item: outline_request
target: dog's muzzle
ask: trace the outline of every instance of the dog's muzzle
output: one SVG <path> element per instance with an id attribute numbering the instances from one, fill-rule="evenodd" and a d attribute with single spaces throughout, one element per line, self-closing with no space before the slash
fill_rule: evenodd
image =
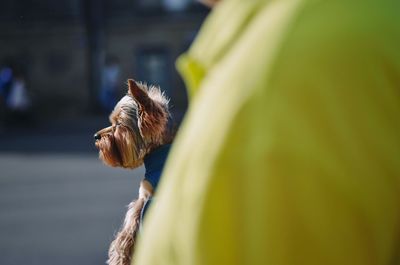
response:
<path id="1" fill-rule="evenodd" d="M 103 134 L 108 133 L 114 130 L 114 126 L 110 126 L 108 127 L 107 127 L 99 131 L 94 134 L 94 139 L 96 140 L 100 140 Z"/>

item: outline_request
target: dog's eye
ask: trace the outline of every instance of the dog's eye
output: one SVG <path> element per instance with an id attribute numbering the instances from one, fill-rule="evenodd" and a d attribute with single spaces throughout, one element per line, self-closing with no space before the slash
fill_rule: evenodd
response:
<path id="1" fill-rule="evenodd" d="M 122 124 L 118 122 L 114 124 L 113 123 L 112 128 L 112 129 L 114 133 L 116 129 L 118 129 L 116 128 Z"/>

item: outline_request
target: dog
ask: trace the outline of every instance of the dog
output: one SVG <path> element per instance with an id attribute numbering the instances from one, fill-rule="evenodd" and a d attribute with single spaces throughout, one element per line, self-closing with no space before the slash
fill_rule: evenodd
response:
<path id="1" fill-rule="evenodd" d="M 130 203 L 122 227 L 111 244 L 109 250 L 107 264 L 112 265 L 129 265 L 134 250 L 136 237 L 139 230 L 141 220 L 149 200 L 153 195 L 160 177 L 162 168 L 167 157 L 169 148 L 174 136 L 175 131 L 171 125 L 172 118 L 169 108 L 169 100 L 158 87 L 147 85 L 128 79 L 128 92 L 116 105 L 109 117 L 111 125 L 95 133 L 95 144 L 99 151 L 99 158 L 108 166 L 134 169 L 144 164 L 146 169 L 145 176 L 140 185 L 138 199 Z"/>

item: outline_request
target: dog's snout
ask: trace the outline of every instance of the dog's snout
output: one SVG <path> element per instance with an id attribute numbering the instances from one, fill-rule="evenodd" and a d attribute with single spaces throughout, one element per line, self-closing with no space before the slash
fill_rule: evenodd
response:
<path id="1" fill-rule="evenodd" d="M 109 127 L 104 128 L 94 134 L 94 138 L 95 140 L 99 140 L 103 137 L 101 136 L 107 134 L 111 132 L 113 128 L 113 126 L 109 126 Z"/>

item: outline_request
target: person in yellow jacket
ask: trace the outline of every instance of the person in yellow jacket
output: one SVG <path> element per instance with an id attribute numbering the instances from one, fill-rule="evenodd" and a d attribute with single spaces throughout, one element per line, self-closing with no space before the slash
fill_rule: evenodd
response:
<path id="1" fill-rule="evenodd" d="M 150 208 L 133 262 L 139 265 L 230 265 L 238 264 L 261 265 L 379 265 L 400 265 L 400 2 L 386 0 L 366 1 L 332 0 L 223 0 L 215 7 L 189 51 L 180 57 L 177 64 L 190 91 L 190 107 L 167 162 L 157 195 L 157 202 Z"/>

